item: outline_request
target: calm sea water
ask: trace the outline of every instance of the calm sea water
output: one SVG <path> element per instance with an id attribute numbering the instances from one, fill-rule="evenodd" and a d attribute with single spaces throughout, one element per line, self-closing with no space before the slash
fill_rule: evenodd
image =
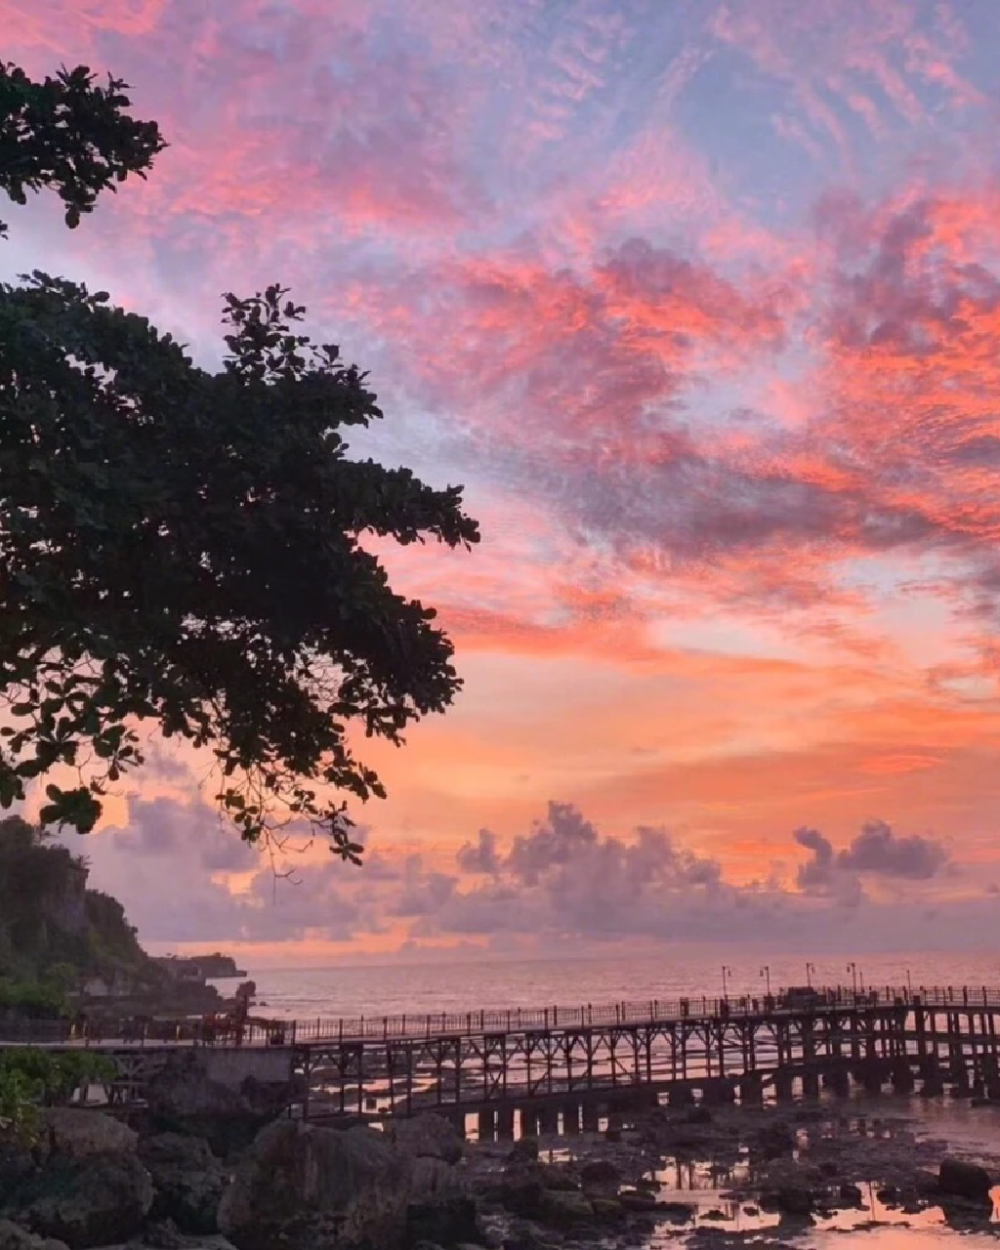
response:
<path id="1" fill-rule="evenodd" d="M 717 956 L 672 949 L 659 956 L 565 960 L 471 962 L 428 965 L 393 964 L 327 968 L 248 969 L 258 988 L 258 1006 L 275 1017 L 304 1019 L 470 1011 L 480 1009 L 575 1005 L 722 995 L 724 967 Z M 1000 987 L 1000 952 L 993 954 L 914 953 L 858 959 L 852 972 L 849 958 L 816 957 L 807 972 L 806 957 L 774 957 L 765 964 L 731 955 L 724 980 L 729 995 L 763 995 L 769 977 L 772 990 L 791 985 L 851 985 L 853 977 L 865 986 L 975 985 Z"/>
<path id="2" fill-rule="evenodd" d="M 248 969 L 258 988 L 258 1003 L 263 1015 L 302 1019 L 459 1012 L 479 1009 L 574 1005 L 721 995 L 724 965 L 716 954 L 673 948 L 657 956 L 549 960 L 456 962 L 432 965 L 392 964 L 326 968 Z M 725 967 L 725 988 L 731 996 L 763 994 L 769 978 L 772 990 L 810 982 L 816 985 L 911 986 L 967 985 L 1000 987 L 1000 951 L 962 955 L 920 952 L 855 959 L 823 957 L 773 957 L 767 961 L 731 955 Z M 878 1225 L 863 1229 L 850 1223 L 857 1216 L 842 1216 L 792 1243 L 804 1250 L 833 1250 L 846 1236 L 871 1250 L 956 1250 L 959 1239 L 967 1250 L 992 1250 L 1000 1239 L 991 1232 L 961 1234 L 946 1227 L 939 1210 L 929 1210 L 899 1226 L 899 1214 L 874 1201 L 864 1218 Z M 994 1155 L 1000 1135 L 1000 1109 L 981 1112 L 951 1100 L 907 1100 L 896 1108 L 920 1119 L 925 1134 L 973 1154 Z M 719 1194 L 710 1191 L 675 1195 L 707 1209 L 723 1205 Z M 656 1233 L 644 1245 L 644 1250 L 668 1250 L 682 1243 L 675 1234 Z M 738 1231 L 729 1221 L 724 1230 Z"/>

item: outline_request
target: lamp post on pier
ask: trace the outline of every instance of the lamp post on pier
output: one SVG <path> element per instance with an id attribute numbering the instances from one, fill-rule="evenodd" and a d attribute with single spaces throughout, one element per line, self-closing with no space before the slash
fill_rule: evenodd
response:
<path id="1" fill-rule="evenodd" d="M 815 972 L 815 965 L 810 962 L 806 962 L 805 966 L 807 987 L 811 988 L 812 984 L 812 976 Z"/>
<path id="2" fill-rule="evenodd" d="M 726 965 L 722 965 L 721 971 L 722 977 L 723 1000 L 727 999 L 728 995 L 727 988 L 727 977 L 732 976 L 732 969 Z"/>
<path id="3" fill-rule="evenodd" d="M 770 974 L 770 969 L 769 965 L 765 965 L 760 970 L 760 976 L 765 978 L 766 986 L 766 992 L 769 998 L 771 993 Z"/>
<path id="4" fill-rule="evenodd" d="M 847 965 L 847 971 L 851 973 L 852 979 L 852 990 L 855 995 L 857 994 L 858 978 L 858 971 L 856 963 L 853 961 Z"/>

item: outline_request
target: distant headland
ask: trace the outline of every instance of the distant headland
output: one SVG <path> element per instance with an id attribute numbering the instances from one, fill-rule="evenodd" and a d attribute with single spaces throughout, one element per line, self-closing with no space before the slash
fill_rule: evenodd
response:
<path id="1" fill-rule="evenodd" d="M 166 971 L 177 980 L 198 981 L 243 978 L 247 977 L 247 971 L 238 968 L 233 957 L 217 952 L 209 954 L 182 956 L 169 955 L 154 958 L 154 962 Z"/>

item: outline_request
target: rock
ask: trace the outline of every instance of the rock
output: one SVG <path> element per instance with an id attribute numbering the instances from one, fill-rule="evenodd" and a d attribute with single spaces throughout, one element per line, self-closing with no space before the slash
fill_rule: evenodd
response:
<path id="1" fill-rule="evenodd" d="M 623 1131 L 621 1127 L 617 1126 L 609 1126 L 605 1131 L 605 1139 L 610 1143 L 619 1143 L 622 1141 Z"/>
<path id="2" fill-rule="evenodd" d="M 24 1141 L 13 1135 L 0 1133 L 0 1197 L 13 1190 L 17 1184 L 34 1172 L 39 1162 L 38 1151 L 34 1150 Z"/>
<path id="3" fill-rule="evenodd" d="M 260 1129 L 275 1120 L 287 1107 L 294 1094 L 294 1087 L 288 1082 L 265 1083 L 248 1076 L 237 1089 L 210 1079 L 200 1065 L 197 1049 L 172 1057 L 172 1062 L 147 1082 L 146 1093 L 150 1116 L 161 1130 L 190 1132 L 207 1140 L 216 1154 L 223 1156 L 249 1148 Z"/>
<path id="4" fill-rule="evenodd" d="M 863 1194 L 861 1189 L 857 1185 L 845 1182 L 840 1185 L 839 1190 L 840 1198 L 844 1201 L 859 1207 L 863 1204 Z"/>
<path id="5" fill-rule="evenodd" d="M 147 1101 L 152 1115 L 170 1119 L 191 1120 L 222 1115 L 242 1115 L 246 1109 L 237 1089 L 211 1079 L 197 1063 L 197 1052 L 193 1051 L 182 1056 L 149 1079 L 146 1088 Z"/>
<path id="6" fill-rule="evenodd" d="M 539 1147 L 537 1137 L 521 1137 L 512 1145 L 508 1158 L 510 1162 L 530 1162 L 537 1161 L 539 1154 Z"/>
<path id="7" fill-rule="evenodd" d="M 783 1186 L 775 1193 L 775 1200 L 777 1207 L 782 1213 L 795 1216 L 807 1216 L 811 1214 L 813 1209 L 813 1197 L 809 1189 L 796 1186 Z"/>
<path id="8" fill-rule="evenodd" d="M 533 1223 L 525 1220 L 512 1224 L 503 1243 L 503 1250 L 555 1250 L 556 1243 Z"/>
<path id="9" fill-rule="evenodd" d="M 539 1163 L 534 1170 L 543 1187 L 549 1190 L 566 1192 L 580 1190 L 580 1184 L 565 1166 L 557 1164 Z"/>
<path id="10" fill-rule="evenodd" d="M 147 1225 L 142 1235 L 143 1244 L 157 1250 L 188 1250 L 190 1239 L 180 1232 L 172 1220 L 166 1219 Z"/>
<path id="11" fill-rule="evenodd" d="M 760 1154 L 767 1159 L 774 1159 L 792 1152 L 796 1144 L 796 1135 L 791 1126 L 783 1122 L 774 1122 L 761 1128 L 756 1137 L 755 1145 Z"/>
<path id="12" fill-rule="evenodd" d="M 470 1192 L 468 1180 L 465 1173 L 437 1158 L 426 1156 L 421 1156 L 411 1161 L 410 1168 L 409 1192 L 411 1201 L 418 1201 L 465 1196 Z"/>
<path id="13" fill-rule="evenodd" d="M 703 1105 L 696 1105 L 689 1108 L 683 1116 L 681 1122 L 690 1125 L 703 1125 L 713 1123 L 714 1117 L 710 1109 Z"/>
<path id="14" fill-rule="evenodd" d="M 532 1171 L 504 1175 L 500 1195 L 500 1200 L 505 1209 L 513 1214 L 529 1220 L 537 1218 L 540 1213 L 544 1188 L 536 1172 Z"/>
<path id="15" fill-rule="evenodd" d="M 450 1247 L 462 1242 L 475 1242 L 480 1236 L 476 1205 L 471 1195 L 465 1174 L 437 1158 L 423 1156 L 413 1160 L 409 1201 L 406 1214 L 407 1241 L 426 1240 Z"/>
<path id="16" fill-rule="evenodd" d="M 15 1197 L 17 1220 L 38 1234 L 63 1241 L 73 1250 L 124 1242 L 139 1230 L 152 1205 L 153 1187 L 149 1174 L 135 1154 L 93 1155 L 79 1162 L 67 1158 L 51 1160 L 44 1170 L 21 1186 Z"/>
<path id="17" fill-rule="evenodd" d="M 110 1116 L 96 1111 L 73 1108 L 51 1108 L 42 1112 L 39 1130 L 44 1149 L 49 1154 L 75 1160 L 83 1160 L 98 1155 L 121 1154 L 135 1154 L 139 1136 L 125 1124 Z"/>
<path id="18" fill-rule="evenodd" d="M 952 1195 L 943 1195 L 939 1203 L 946 1223 L 950 1227 L 963 1231 L 982 1227 L 990 1223 L 993 1212 L 993 1204 L 989 1197 L 980 1195 L 976 1198 L 961 1197 Z"/>
<path id="19" fill-rule="evenodd" d="M 65 1244 L 60 1241 L 38 1237 L 10 1221 L 5 1219 L 0 1219 L 0 1250 L 66 1250 Z"/>
<path id="20" fill-rule="evenodd" d="M 392 1247 L 402 1239 L 411 1195 L 411 1160 L 373 1129 L 357 1127 L 342 1131 L 281 1119 L 262 1130 L 243 1159 L 233 1181 L 223 1196 L 218 1215 L 220 1231 L 240 1250 L 338 1250 L 365 1245 Z"/>
<path id="21" fill-rule="evenodd" d="M 536 1162 L 532 1163 L 516 1162 L 507 1166 L 503 1175 L 497 1198 L 508 1211 L 527 1219 L 539 1219 L 542 1211 L 544 1192 L 576 1192 L 580 1187 L 565 1166 Z"/>
<path id="22" fill-rule="evenodd" d="M 750 1204 L 742 1206 L 743 1213 L 752 1217 L 756 1216 L 760 1214 L 759 1208 Z"/>
<path id="23" fill-rule="evenodd" d="M 470 1195 L 446 1183 L 440 1187 L 422 1190 L 419 1197 L 411 1197 L 406 1212 L 406 1234 L 408 1242 L 424 1240 L 443 1246 L 455 1246 L 460 1243 L 473 1243 L 480 1235 L 475 1202 Z M 442 1161 L 427 1158 L 416 1161 L 442 1168 L 448 1167 Z"/>
<path id="24" fill-rule="evenodd" d="M 876 1195 L 879 1201 L 889 1205 L 898 1203 L 899 1199 L 899 1189 L 894 1185 L 886 1185 L 876 1191 Z"/>
<path id="25" fill-rule="evenodd" d="M 464 1154 L 464 1142 L 456 1129 L 443 1117 L 433 1113 L 427 1113 L 411 1118 L 392 1122 L 389 1136 L 401 1149 L 415 1157 L 428 1157 L 440 1159 L 449 1164 L 457 1164 Z M 535 1156 L 537 1158 L 537 1142 Z"/>
<path id="26" fill-rule="evenodd" d="M 992 1183 L 989 1173 L 983 1167 L 952 1158 L 945 1158 L 941 1163 L 938 1176 L 938 1185 L 940 1192 L 970 1198 L 981 1198 L 989 1195 Z"/>
<path id="27" fill-rule="evenodd" d="M 151 1175 L 155 1192 L 151 1214 L 154 1219 L 173 1220 L 181 1231 L 193 1234 L 215 1234 L 218 1230 L 217 1213 L 227 1182 L 227 1176 L 222 1166 L 212 1153 L 206 1140 L 173 1133 L 163 1133 L 140 1142 L 139 1156 Z"/>
<path id="28" fill-rule="evenodd" d="M 624 1219 L 626 1212 L 622 1204 L 616 1198 L 602 1197 L 593 1197 L 591 1202 L 594 1218 L 604 1223 L 614 1223 Z"/>
<path id="29" fill-rule="evenodd" d="M 617 1193 L 622 1179 L 620 1169 L 609 1160 L 597 1159 L 584 1164 L 580 1173 L 580 1179 L 584 1193 L 589 1195 L 594 1194 L 601 1196 L 612 1196 Z"/>
<path id="30" fill-rule="evenodd" d="M 581 1192 L 560 1190 L 543 1190 L 542 1194 L 539 1218 L 542 1223 L 551 1227 L 563 1229 L 585 1224 L 594 1218 L 594 1210 L 590 1201 Z"/>
<path id="31" fill-rule="evenodd" d="M 697 1212 L 694 1205 L 678 1201 L 661 1203 L 657 1204 L 657 1211 L 663 1218 L 675 1223 L 685 1223 L 691 1221 Z"/>
<path id="32" fill-rule="evenodd" d="M 634 1213 L 648 1213 L 657 1212 L 662 1209 L 660 1204 L 656 1198 L 650 1195 L 626 1190 L 619 1193 L 619 1201 L 625 1210 Z"/>
<path id="33" fill-rule="evenodd" d="M 502 1217 L 495 1219 L 481 1217 L 481 1228 L 480 1239 L 485 1250 L 503 1250 L 505 1222 Z"/>

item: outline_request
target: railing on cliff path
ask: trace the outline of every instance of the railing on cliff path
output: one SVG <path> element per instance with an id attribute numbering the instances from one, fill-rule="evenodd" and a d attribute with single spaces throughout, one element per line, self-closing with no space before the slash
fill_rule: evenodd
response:
<path id="1" fill-rule="evenodd" d="M 597 1005 L 589 1004 L 425 1014 L 405 1014 L 305 1020 L 264 1020 L 254 1016 L 243 1024 L 217 1017 L 162 1020 L 144 1017 L 117 1018 L 80 1016 L 75 1020 L 0 1022 L 0 1044 L 69 1045 L 213 1045 L 266 1046 L 508 1033 L 644 1024 L 661 1021 L 782 1015 L 884 1006 L 1000 1009 L 1000 987 L 884 987 L 864 989 L 849 987 L 816 988 L 810 994 L 778 992 L 774 995 L 648 999 Z"/>

